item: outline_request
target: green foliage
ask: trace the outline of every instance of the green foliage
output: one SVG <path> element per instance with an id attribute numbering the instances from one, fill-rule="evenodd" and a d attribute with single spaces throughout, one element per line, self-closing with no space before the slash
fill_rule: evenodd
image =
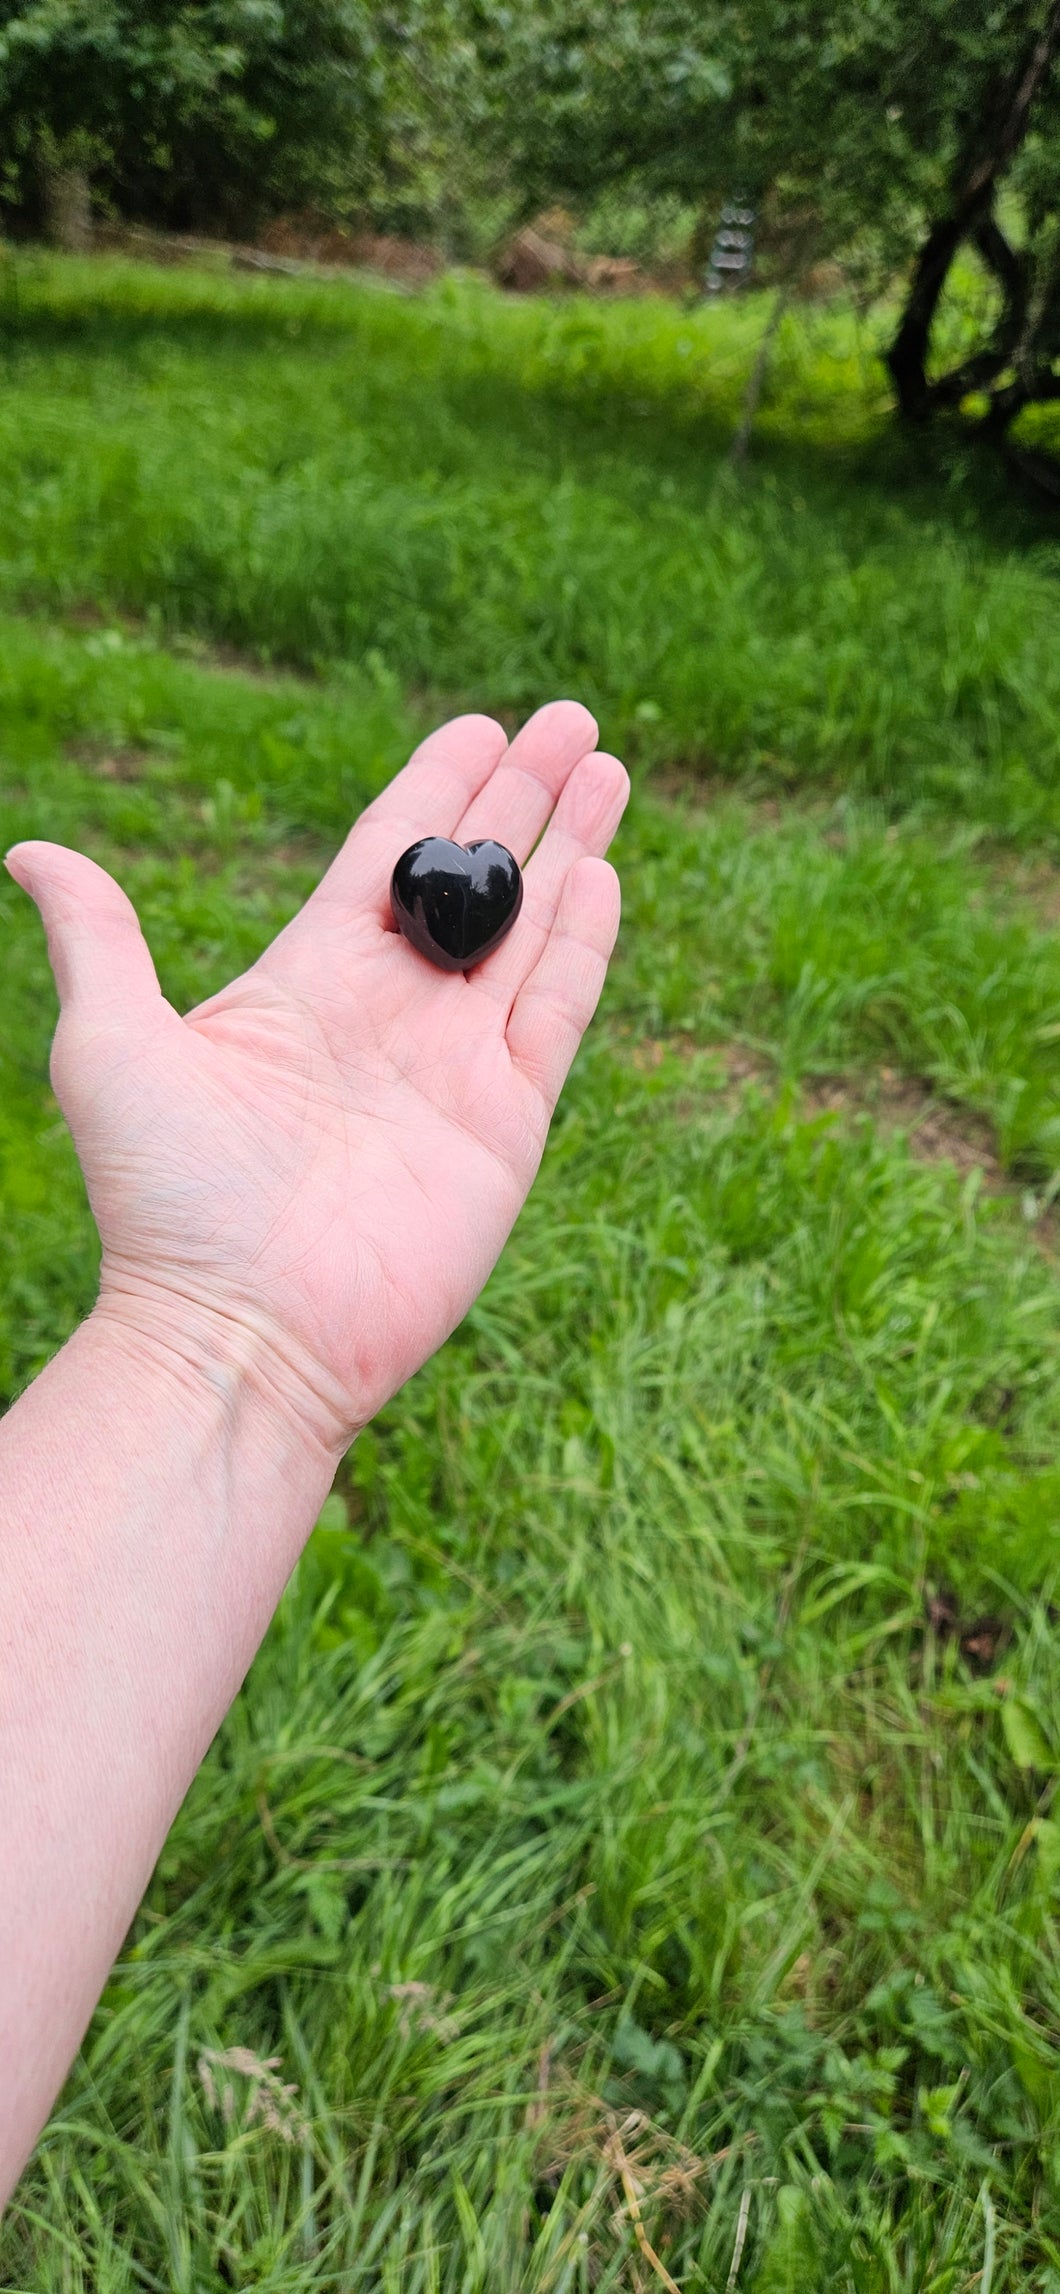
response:
<path id="1" fill-rule="evenodd" d="M 1060 17 L 1052 0 L 1003 0 L 1002 6 L 955 9 L 948 0 L 891 0 L 856 11 L 830 0 L 731 0 L 710 6 L 691 0 L 543 0 L 516 12 L 493 0 L 471 0 L 495 127 L 529 196 L 590 196 L 611 185 L 679 198 L 712 212 L 735 190 L 756 205 L 780 280 L 791 281 L 823 255 L 840 255 L 865 293 L 890 284 L 915 251 L 918 255 L 892 369 L 903 410 L 919 418 L 986 388 L 995 424 L 1006 425 L 1028 401 L 1060 393 Z M 976 245 L 996 293 L 969 359 L 943 381 L 927 379 L 926 363 L 940 295 L 955 255 L 964 243 Z M 995 204 L 1001 186 L 1016 235 L 1009 243 Z"/>
<path id="2" fill-rule="evenodd" d="M 213 0 L 191 8 L 183 0 L 2 0 L 0 7 L 0 150 L 4 150 L 7 197 L 32 202 L 39 165 L 72 160 L 91 170 L 101 190 L 128 212 L 211 227 L 314 196 L 325 186 L 339 156 L 350 195 L 361 190 L 379 167 L 384 139 L 387 28 L 368 0 Z"/>
<path id="3" fill-rule="evenodd" d="M 1060 2278 L 1058 1897 L 1060 1312 L 1046 1174 L 1059 1167 L 1050 548 L 922 470 L 888 503 L 848 319 L 792 330 L 748 484 L 711 483 L 755 306 L 705 316 L 690 383 L 670 310 L 544 312 L 448 292 L 415 307 L 378 295 L 55 265 L 22 274 L 23 336 L 4 364 L 0 776 L 4 838 L 43 832 L 90 848 L 137 898 L 168 994 L 186 1006 L 251 959 L 309 887 L 348 822 L 446 698 L 513 707 L 568 677 L 640 744 L 636 793 L 620 846 L 626 924 L 604 1008 L 565 1095 L 538 1186 L 487 1291 L 452 1341 L 352 1450 L 249 1679 L 175 1825 L 86 2047 L 0 2235 L 0 2282 L 21 2294 L 133 2294 L 133 2289 L 585 2294 L 646 2282 L 622 2160 L 655 2251 L 687 2294 L 736 2283 L 759 2294 L 1055 2293 Z M 0 1377 L 6 1399 L 91 1298 L 93 1260 L 79 1180 L 45 1081 L 52 998 L 33 911 L 5 878 L 0 1163 Z M 916 1136 L 927 1078 L 960 1168 Z M 908 1092 L 905 1117 L 874 1120 L 883 1062 Z M 816 447 L 830 423 L 850 441 L 838 476 Z M 694 769 L 716 747 L 733 787 L 705 789 Z M 256 646 L 258 667 L 210 648 L 237 634 Z M 694 761 L 676 794 L 648 764 Z M 315 678 L 260 666 L 318 654 Z"/>
<path id="4" fill-rule="evenodd" d="M 759 208 L 766 269 L 786 283 L 827 255 L 840 255 L 863 300 L 892 285 L 915 254 L 914 278 L 891 365 L 903 410 L 918 416 L 988 393 L 993 427 L 1005 429 L 1028 403 L 1060 394 L 1060 20 L 1054 0 L 1002 0 L 995 7 L 955 10 L 950 0 L 886 0 L 854 12 L 832 0 L 542 0 L 518 9 L 488 0 L 218 0 L 190 8 L 177 0 L 0 0 L 0 197 L 39 217 L 42 181 L 72 168 L 94 178 L 97 195 L 126 214 L 215 230 L 308 202 L 433 236 L 451 256 L 480 255 L 514 216 L 561 194 L 575 200 L 589 241 L 610 215 L 624 244 L 642 247 L 710 217 L 736 189 Z M 985 267 L 982 319 L 956 369 L 928 374 L 940 296 L 962 246 Z"/>
<path id="5" fill-rule="evenodd" d="M 479 0 L 473 11 L 486 70 L 493 75 L 515 164 L 536 195 L 631 179 L 694 201 L 723 196 L 737 183 L 758 203 L 779 188 L 787 206 L 806 208 L 816 221 L 816 246 L 844 252 L 863 234 L 894 253 L 911 247 L 919 216 L 939 210 L 962 150 L 1047 16 L 1044 6 L 1013 0 L 991 9 L 954 10 L 945 0 L 897 0 L 853 13 L 832 0 L 751 0 L 705 7 L 696 0 L 543 0 L 515 13 Z M 1046 153 L 1054 147 L 1056 111 L 1044 111 L 1035 144 L 1037 180 L 1044 190 Z"/>

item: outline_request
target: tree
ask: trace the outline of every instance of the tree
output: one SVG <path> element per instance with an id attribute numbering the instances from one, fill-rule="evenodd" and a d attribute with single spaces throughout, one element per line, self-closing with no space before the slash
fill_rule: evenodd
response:
<path id="1" fill-rule="evenodd" d="M 387 19 L 366 0 L 0 0 L 0 198 L 17 211 L 39 211 L 43 185 L 66 169 L 88 173 L 119 211 L 170 223 L 214 227 L 313 198 L 330 182 L 339 161 L 351 185 L 371 181 L 386 135 L 384 94 L 388 40 L 401 33 L 397 10 Z"/>
<path id="2" fill-rule="evenodd" d="M 1060 0 L 880 0 L 854 9 L 843 0 L 540 0 L 515 10 L 497 0 L 471 0 L 479 54 L 511 156 L 529 198 L 589 196 L 616 179 L 715 206 L 733 189 L 790 220 L 801 262 L 836 254 L 876 290 L 906 276 L 905 304 L 888 360 L 902 413 L 915 421 L 985 393 L 990 427 L 1002 432 L 1029 401 L 1060 394 Z M 994 301 L 977 341 L 949 373 L 932 371 L 934 324 L 954 256 L 973 248 L 993 283 Z"/>

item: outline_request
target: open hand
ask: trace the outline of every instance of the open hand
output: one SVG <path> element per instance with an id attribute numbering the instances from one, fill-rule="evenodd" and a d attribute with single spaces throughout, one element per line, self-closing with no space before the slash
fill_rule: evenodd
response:
<path id="1" fill-rule="evenodd" d="M 338 1450 L 450 1333 L 488 1276 L 534 1177 L 561 1084 L 597 1002 L 619 921 L 618 879 L 603 858 L 629 793 L 623 766 L 595 751 L 596 725 L 580 705 L 559 701 L 539 711 L 510 744 L 492 720 L 468 715 L 438 729 L 358 822 L 306 906 L 245 975 L 182 1019 L 164 999 L 132 906 L 114 881 L 85 856 L 41 841 L 16 846 L 7 865 L 41 910 L 62 1005 L 52 1078 L 81 1161 L 103 1249 L 99 1313 L 123 1320 L 143 1341 L 191 1364 L 236 1358 L 327 1447 Z M 387 896 L 392 865 L 405 847 L 430 832 L 466 842 L 494 836 L 527 864 L 523 911 L 505 943 L 469 975 L 437 972 L 394 932 Z"/>

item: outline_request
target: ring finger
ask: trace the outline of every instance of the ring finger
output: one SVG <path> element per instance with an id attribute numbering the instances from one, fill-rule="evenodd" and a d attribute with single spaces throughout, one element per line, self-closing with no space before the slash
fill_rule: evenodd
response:
<path id="1" fill-rule="evenodd" d="M 469 983 L 491 1001 L 509 1005 L 542 953 L 559 905 L 566 876 L 576 861 L 587 856 L 604 857 L 619 824 L 629 795 L 629 779 L 623 764 L 607 754 L 595 752 L 579 760 L 564 785 L 547 830 L 524 872 L 524 901 L 517 923 L 499 949 L 468 975 Z"/>

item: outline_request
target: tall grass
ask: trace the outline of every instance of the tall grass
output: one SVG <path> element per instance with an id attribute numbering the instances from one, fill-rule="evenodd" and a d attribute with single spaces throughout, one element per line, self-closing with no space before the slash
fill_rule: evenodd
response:
<path id="1" fill-rule="evenodd" d="M 378 665 L 407 684 L 517 713 L 546 690 L 575 688 L 603 714 L 608 738 L 643 755 L 797 780 L 825 775 L 904 804 L 918 798 L 1025 832 L 1052 834 L 1057 819 L 1055 542 L 975 513 L 967 467 L 929 482 L 881 442 L 879 375 L 850 318 L 792 320 L 753 470 L 735 481 L 721 457 L 761 313 L 755 306 L 683 312 L 668 306 L 511 306 L 481 287 L 448 285 L 413 305 L 378 290 L 283 286 L 178 273 L 159 284 L 120 264 L 67 269 L 30 264 L 7 328 L 0 396 L 0 595 L 67 607 L 95 600 L 304 666 L 335 658 Z"/>
<path id="2" fill-rule="evenodd" d="M 1060 1325 L 1048 1194 L 1057 1157 L 1060 967 L 1040 843 L 1053 835 L 1052 549 L 1015 509 L 974 511 L 958 480 L 887 458 L 871 366 L 843 315 L 800 322 L 786 341 L 748 479 L 716 471 L 758 315 L 510 306 L 468 285 L 423 300 L 24 260 L 1 397 L 3 596 L 54 614 L 0 619 L 0 812 L 6 837 L 45 832 L 91 848 L 134 893 L 169 995 L 187 1006 L 255 956 L 444 694 L 512 710 L 562 681 L 598 698 L 609 738 L 631 734 L 643 769 L 620 848 L 626 923 L 604 1010 L 571 1080 L 532 1201 L 486 1293 L 455 1338 L 353 1449 L 248 1682 L 178 1819 L 86 2046 L 0 2236 L 0 2283 L 29 2294 L 534 2291 L 755 2289 L 755 2294 L 1056 2294 L 1059 2286 L 1057 1884 Z M 10 1397 L 91 1301 L 95 1264 L 79 1177 L 45 1080 L 52 1000 L 37 924 L 13 886 L 0 887 L 0 1388 Z M 951 1136 L 995 1141 L 986 1185 L 866 1115 L 882 1065 L 946 1102 Z M 253 676 L 208 646 L 225 638 L 274 665 Z"/>

